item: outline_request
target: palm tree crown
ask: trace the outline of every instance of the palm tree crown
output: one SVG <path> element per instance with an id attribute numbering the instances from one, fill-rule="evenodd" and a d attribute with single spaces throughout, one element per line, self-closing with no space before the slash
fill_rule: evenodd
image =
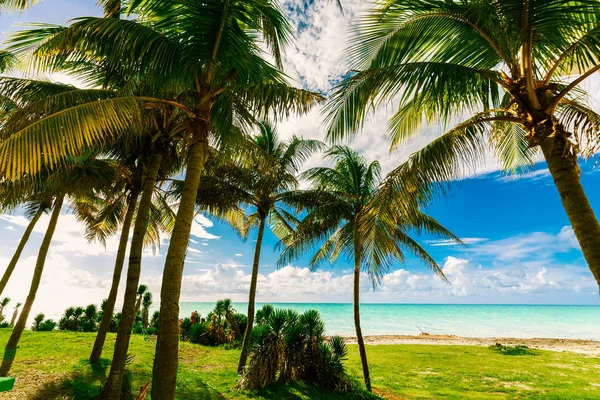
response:
<path id="1" fill-rule="evenodd" d="M 590 106 L 587 93 L 580 87 L 581 83 L 600 69 L 597 55 L 600 51 L 600 4 L 595 1 L 534 0 L 464 1 L 431 0 L 427 1 L 383 0 L 362 19 L 347 53 L 351 68 L 357 71 L 337 86 L 327 108 L 330 138 L 337 139 L 356 131 L 363 125 L 368 111 L 383 103 L 394 102 L 395 112 L 387 126 L 393 148 L 417 134 L 424 122 L 447 124 L 467 115 L 466 119 L 410 157 L 409 161 L 397 169 L 389 184 L 403 186 L 426 186 L 436 182 L 453 179 L 482 162 L 488 146 L 492 148 L 506 171 L 516 171 L 532 164 L 541 150 L 589 266 L 600 285 L 600 226 L 580 183 L 578 157 L 589 157 L 600 149 L 600 116 Z"/>

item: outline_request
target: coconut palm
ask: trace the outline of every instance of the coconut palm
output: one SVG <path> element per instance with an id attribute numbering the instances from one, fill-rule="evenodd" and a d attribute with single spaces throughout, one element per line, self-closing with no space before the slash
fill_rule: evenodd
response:
<path id="1" fill-rule="evenodd" d="M 9 303 L 11 299 L 7 297 L 5 297 L 0 300 L 0 321 L 3 321 L 5 318 L 3 314 L 4 310 L 4 309 Z"/>
<path id="2" fill-rule="evenodd" d="M 25 246 L 31 235 L 36 224 L 44 212 L 47 208 L 47 205 L 43 206 L 44 205 L 40 204 L 36 208 L 36 212 L 32 215 L 27 215 L 31 217 L 31 218 L 29 223 L 19 242 L 18 246 L 5 271 L 0 280 L 0 295 L 2 294 L 11 276 L 15 269 L 19 259 Z"/>
<path id="3" fill-rule="evenodd" d="M 23 304 L 18 302 L 15 307 L 14 310 L 14 312 L 12 316 L 10 326 L 13 328 L 18 315 L 19 309 L 22 305 Z"/>
<path id="4" fill-rule="evenodd" d="M 247 126 L 270 113 L 278 116 L 307 111 L 314 103 L 323 99 L 320 95 L 290 87 L 280 70 L 264 60 L 265 48 L 272 55 L 277 65 L 281 65 L 280 49 L 289 42 L 290 28 L 278 6 L 272 1 L 178 1 L 133 0 L 129 9 L 138 19 L 94 18 L 79 19 L 66 29 L 48 28 L 41 32 L 45 37 L 34 52 L 37 67 L 50 69 L 63 68 L 68 62 L 102 58 L 104 65 L 118 69 L 126 79 L 143 74 L 146 82 L 159 89 L 168 84 L 179 89 L 177 96 L 161 97 L 136 96 L 126 91 L 117 96 L 104 97 L 46 117 L 37 124 L 16 130 L 11 139 L 0 144 L 0 170 L 12 178 L 29 169 L 37 170 L 36 164 L 24 166 L 14 154 L 21 151 L 32 155 L 32 160 L 42 160 L 50 168 L 62 162 L 67 142 L 71 151 L 77 151 L 92 143 L 104 140 L 127 128 L 140 112 L 139 102 L 152 109 L 174 108 L 185 113 L 187 119 L 180 126 L 187 139 L 185 186 L 168 250 L 161 291 L 161 316 L 153 376 L 152 397 L 169 398 L 174 396 L 177 366 L 178 342 L 178 306 L 184 260 L 193 218 L 198 185 L 208 151 L 209 139 L 219 143 L 228 134 L 233 123 Z M 16 37 L 15 47 L 30 48 L 31 35 Z M 108 398 L 117 398 L 120 385 L 111 383 Z M 52 151 L 53 158 L 41 151 L 43 142 Z M 55 133 L 57 125 L 61 127 L 59 142 Z"/>
<path id="5" fill-rule="evenodd" d="M 108 187 L 117 180 L 120 172 L 111 161 L 98 158 L 93 153 L 87 153 L 81 156 L 68 158 L 66 165 L 52 173 L 47 171 L 39 176 L 30 177 L 32 190 L 44 193 L 54 193 L 54 198 L 50 220 L 39 250 L 29 291 L 21 313 L 16 323 L 5 348 L 2 364 L 0 368 L 0 376 L 7 376 L 15 358 L 20 338 L 25 327 L 39 287 L 50 245 L 65 198 L 69 197 L 75 207 L 85 202 L 85 198 L 93 198 L 97 190 Z"/>
<path id="6" fill-rule="evenodd" d="M 144 294 L 148 291 L 148 287 L 149 286 L 141 284 L 143 285 L 139 285 L 137 292 L 137 299 L 135 305 L 136 315 L 139 311 L 140 312 L 142 301 Z"/>
<path id="7" fill-rule="evenodd" d="M 2 138 L 6 139 L 9 135 L 5 128 L 15 121 L 28 117 L 24 115 L 24 110 L 47 96 L 56 95 L 61 96 L 72 90 L 72 86 L 48 81 L 7 77 L 0 77 L 0 107 L 2 111 L 0 115 L 0 125 L 2 129 Z M 14 271 L 24 248 L 30 237 L 36 224 L 44 212 L 50 211 L 53 197 L 39 191 L 32 190 L 32 186 L 27 183 L 4 180 L 0 185 L 0 202 L 5 210 L 25 210 L 25 215 L 30 217 L 30 221 L 21 239 L 13 256 L 0 280 L 0 294 L 5 291 L 6 286 Z"/>
<path id="8" fill-rule="evenodd" d="M 290 233 L 290 225 L 295 223 L 295 217 L 289 213 L 282 207 L 289 192 L 297 189 L 298 185 L 297 175 L 306 158 L 323 148 L 322 142 L 294 137 L 287 141 L 282 141 L 279 137 L 275 128 L 269 122 L 261 122 L 258 134 L 250 138 L 249 152 L 246 159 L 247 167 L 241 166 L 242 172 L 250 177 L 237 188 L 242 193 L 236 197 L 241 202 L 250 206 L 254 211 L 249 217 L 249 226 L 258 226 L 258 230 L 251 276 L 247 315 L 248 320 L 238 367 L 238 373 L 242 372 L 246 364 L 254 322 L 255 312 L 255 303 L 261 251 L 265 228 L 267 224 L 275 234 L 282 238 Z"/>
<path id="9" fill-rule="evenodd" d="M 448 123 L 458 116 L 468 117 L 411 157 L 409 162 L 396 171 L 404 179 L 411 180 L 413 185 L 453 179 L 468 167 L 474 167 L 481 162 L 488 146 L 492 148 L 506 170 L 514 171 L 531 164 L 542 153 L 589 267 L 600 285 L 600 226 L 580 183 L 579 157 L 590 157 L 600 149 L 600 116 L 590 106 L 587 94 L 581 86 L 600 66 L 597 55 L 600 51 L 600 3 L 593 1 L 534 0 L 460 1 L 431 0 L 427 2 L 386 0 L 377 4 L 361 22 L 348 52 L 351 68 L 359 71 L 343 81 L 337 88 L 328 107 L 330 137 L 339 138 L 360 129 L 371 106 L 395 100 L 397 110 L 388 125 L 393 147 L 418 133 L 423 121 Z"/>
<path id="10" fill-rule="evenodd" d="M 146 292 L 143 297 L 142 304 L 142 323 L 144 328 L 148 328 L 149 324 L 149 309 L 152 304 L 152 293 L 150 292 Z"/>
<path id="11" fill-rule="evenodd" d="M 287 263 L 313 248 L 315 244 L 323 242 L 310 261 L 310 268 L 316 268 L 325 258 L 334 263 L 341 254 L 352 260 L 354 268 L 353 300 L 354 308 L 354 320 L 365 384 L 368 391 L 372 390 L 366 353 L 360 322 L 360 281 L 362 272 L 366 272 L 373 285 L 377 285 L 394 260 L 404 261 L 404 250 L 417 256 L 438 275 L 445 280 L 443 273 L 435 261 L 407 232 L 411 230 L 424 230 L 431 234 L 460 241 L 436 221 L 424 214 L 416 207 L 405 214 L 404 209 L 393 202 L 379 202 L 377 189 L 380 182 L 380 167 L 377 161 L 368 164 L 362 156 L 347 147 L 335 146 L 326 155 L 336 163 L 333 167 L 319 167 L 311 169 L 302 174 L 302 178 L 309 180 L 315 188 L 293 194 L 287 200 L 289 204 L 297 204 L 296 208 L 301 211 L 309 203 L 308 214 L 284 242 L 286 246 L 281 256 L 280 263 Z M 376 213 L 372 211 L 375 202 L 379 208 Z"/>

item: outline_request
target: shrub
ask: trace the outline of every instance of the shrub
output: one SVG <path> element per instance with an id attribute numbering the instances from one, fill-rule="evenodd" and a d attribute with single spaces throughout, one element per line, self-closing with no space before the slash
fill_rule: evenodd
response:
<path id="1" fill-rule="evenodd" d="M 515 346 L 505 346 L 499 343 L 494 344 L 496 345 L 492 345 L 488 348 L 498 352 L 503 355 L 517 356 L 522 355 L 538 355 L 535 351 L 531 349 L 526 346 L 519 345 Z"/>
<path id="2" fill-rule="evenodd" d="M 51 319 L 47 319 L 40 324 L 37 330 L 41 332 L 42 331 L 52 331 L 56 328 L 57 324 L 56 322 Z"/>
<path id="3" fill-rule="evenodd" d="M 42 313 L 40 313 L 34 317 L 34 321 L 32 326 L 31 329 L 33 331 L 38 331 L 40 326 L 43 321 L 45 317 L 46 316 Z"/>
<path id="4" fill-rule="evenodd" d="M 199 323 L 193 324 L 190 330 L 189 339 L 191 343 L 207 345 L 211 345 L 209 336 L 208 335 L 208 325 L 205 321 L 204 323 Z"/>
<path id="5" fill-rule="evenodd" d="M 0 324 L 0 328 L 10 328 L 11 326 L 11 324 L 7 322 L 1 322 Z"/>
<path id="6" fill-rule="evenodd" d="M 150 326 L 158 330 L 159 320 L 160 313 L 159 311 L 155 311 L 152 316 L 152 317 L 150 321 Z"/>
<path id="7" fill-rule="evenodd" d="M 192 325 L 190 318 L 183 318 L 185 319 L 180 320 L 180 335 L 182 340 L 184 340 L 184 341 L 188 339 L 190 334 L 190 330 Z"/>
<path id="8" fill-rule="evenodd" d="M 243 335 L 246 330 L 248 322 L 248 319 L 246 315 L 239 313 L 235 313 L 233 316 L 237 324 L 242 335 L 239 339 L 240 339 L 244 336 Z"/>
<path id="9" fill-rule="evenodd" d="M 237 336 L 233 324 L 237 324 L 239 330 L 245 330 L 247 325 L 247 317 L 242 314 L 232 313 L 231 303 L 228 300 L 218 301 L 214 310 L 208 314 L 206 319 L 202 318 L 196 311 L 192 312 L 190 318 L 184 318 L 179 320 L 180 328 L 180 336 L 181 340 L 186 340 L 196 344 L 209 345 L 207 346 L 231 345 L 237 340 L 242 338 Z M 153 315 L 152 321 L 158 320 L 159 315 L 155 313 L 156 319 Z"/>
<path id="10" fill-rule="evenodd" d="M 249 389 L 259 389 L 277 382 L 289 383 L 299 380 L 329 389 L 342 391 L 349 389 L 350 385 L 345 373 L 343 363 L 347 355 L 347 350 L 344 340 L 339 337 L 333 337 L 325 342 L 324 333 L 325 329 L 324 324 L 318 312 L 314 310 L 310 310 L 300 315 L 291 310 L 275 309 L 271 306 L 262 308 L 257 314 L 257 321 L 262 322 L 253 330 L 250 361 L 240 383 L 242 387 Z"/>

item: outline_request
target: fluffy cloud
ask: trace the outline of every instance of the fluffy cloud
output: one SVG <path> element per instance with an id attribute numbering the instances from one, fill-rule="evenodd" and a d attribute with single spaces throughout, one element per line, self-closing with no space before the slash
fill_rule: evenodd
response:
<path id="1" fill-rule="evenodd" d="M 562 228 L 558 234 L 554 234 L 543 232 L 535 232 L 499 240 L 485 242 L 478 246 L 475 246 L 469 249 L 469 253 L 480 256 L 490 256 L 502 261 L 508 261 L 530 259 L 545 259 L 556 254 L 569 252 L 573 250 L 579 250 L 580 248 L 571 226 L 567 226 Z"/>

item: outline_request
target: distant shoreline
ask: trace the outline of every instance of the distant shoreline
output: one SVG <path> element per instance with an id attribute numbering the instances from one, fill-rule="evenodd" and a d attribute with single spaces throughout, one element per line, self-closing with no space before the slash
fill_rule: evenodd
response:
<path id="1" fill-rule="evenodd" d="M 416 336 L 406 335 L 379 335 L 365 336 L 365 343 L 371 345 L 393 345 L 408 344 L 431 345 L 453 345 L 476 346 L 489 346 L 498 343 L 503 345 L 514 346 L 520 345 L 535 349 L 563 352 L 563 351 L 593 356 L 600 355 L 600 341 L 576 339 L 546 338 L 517 338 L 495 337 L 461 337 L 454 335 L 429 335 L 425 334 Z M 349 344 L 356 343 L 356 337 L 344 337 Z"/>

